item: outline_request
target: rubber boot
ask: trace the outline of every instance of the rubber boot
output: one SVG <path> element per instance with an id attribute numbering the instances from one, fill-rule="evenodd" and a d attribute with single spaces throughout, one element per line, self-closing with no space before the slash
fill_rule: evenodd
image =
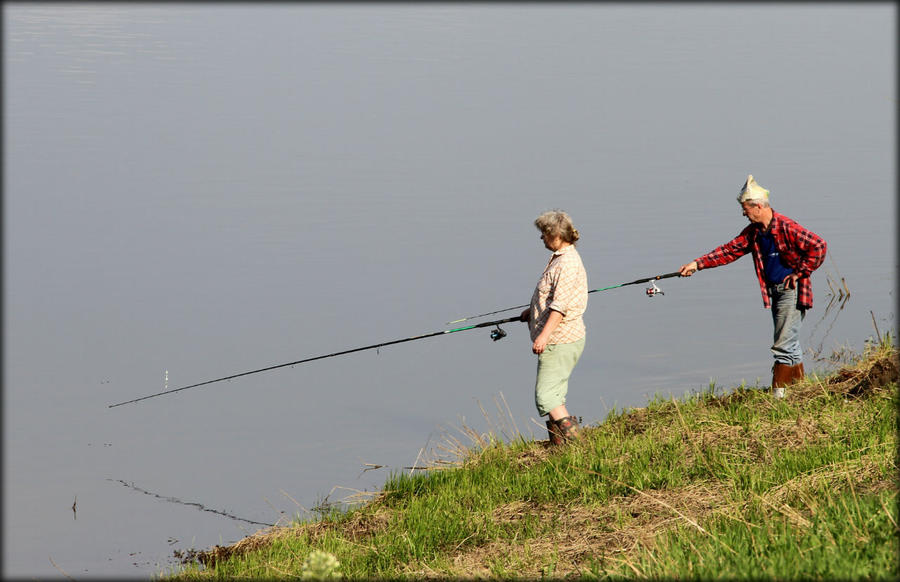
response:
<path id="1" fill-rule="evenodd" d="M 803 364 L 802 362 L 791 367 L 791 383 L 795 383 L 804 379 L 805 375 Z"/>
<path id="2" fill-rule="evenodd" d="M 794 372 L 793 370 L 794 366 L 778 362 L 776 362 L 773 366 L 772 393 L 775 398 L 785 398 L 785 389 L 784 387 L 792 382 Z"/>
<path id="3" fill-rule="evenodd" d="M 581 438 L 581 433 L 579 425 L 575 416 L 569 416 L 555 421 L 558 431 L 561 433 L 564 440 L 569 441 L 577 440 Z"/>
<path id="4" fill-rule="evenodd" d="M 556 421 L 549 419 L 546 423 L 549 435 L 549 442 L 551 446 L 556 446 L 561 445 L 565 442 L 562 434 L 557 426 Z"/>

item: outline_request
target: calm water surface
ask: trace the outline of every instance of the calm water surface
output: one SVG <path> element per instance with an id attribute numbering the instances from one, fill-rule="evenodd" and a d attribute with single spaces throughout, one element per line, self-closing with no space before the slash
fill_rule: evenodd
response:
<path id="1" fill-rule="evenodd" d="M 734 199 L 748 172 L 772 192 L 772 205 L 828 239 L 830 257 L 812 279 L 817 304 L 806 319 L 807 368 L 825 370 L 834 350 L 861 350 L 867 337 L 896 328 L 896 17 L 894 5 L 404 5 L 84 4 L 4 3 L 4 371 L 3 574 L 8 577 L 150 576 L 174 567 L 173 552 L 233 542 L 269 523 L 315 515 L 315 506 L 376 490 L 388 476 L 433 453 L 463 423 L 480 431 L 511 427 L 529 438 L 545 438 L 532 402 L 534 363 L 524 325 L 508 325 L 509 337 L 494 344 L 487 330 L 464 332 L 264 373 L 111 409 L 112 403 L 264 366 L 444 329 L 448 320 L 527 302 L 547 257 L 531 221 L 542 211 L 557 206 L 570 211 L 583 237 L 579 245 L 593 289 L 671 271 L 732 237 L 746 224 Z M 659 283 L 666 295 L 648 299 L 639 285 L 590 295 L 587 350 L 573 378 L 568 407 L 591 424 L 616 408 L 642 406 L 656 393 L 680 395 L 706 386 L 769 383 L 771 318 L 762 308 L 750 261 Z M 853 295 L 842 310 L 825 308 L 842 276 Z"/>

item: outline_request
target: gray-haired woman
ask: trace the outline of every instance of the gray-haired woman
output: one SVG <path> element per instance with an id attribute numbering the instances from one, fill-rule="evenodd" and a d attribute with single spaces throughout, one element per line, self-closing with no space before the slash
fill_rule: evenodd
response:
<path id="1" fill-rule="evenodd" d="M 535 402 L 540 416 L 550 416 L 546 422 L 551 444 L 560 444 L 581 435 L 576 417 L 570 415 L 565 405 L 569 378 L 584 349 L 586 332 L 582 316 L 587 306 L 587 277 L 581 258 L 575 247 L 579 234 L 568 214 L 560 210 L 551 210 L 540 215 L 534 222 L 541 234 L 541 240 L 552 255 L 535 288 L 529 308 L 522 312 L 520 320 L 528 322 L 532 342 L 532 352 L 538 355 L 537 377 L 535 387 Z"/>

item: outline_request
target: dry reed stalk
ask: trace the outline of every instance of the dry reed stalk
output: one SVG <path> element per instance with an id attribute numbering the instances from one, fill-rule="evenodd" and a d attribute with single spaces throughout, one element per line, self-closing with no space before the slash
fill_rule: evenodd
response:
<path id="1" fill-rule="evenodd" d="M 517 436 L 522 436 L 518 428 L 513 414 L 508 404 L 502 391 L 499 394 L 505 406 L 507 415 L 512 421 L 513 425 L 514 433 Z"/>
<path id="2" fill-rule="evenodd" d="M 760 495 L 754 493 L 753 495 L 762 502 L 776 511 L 787 517 L 791 523 L 804 529 L 809 528 L 812 524 L 795 510 L 789 506 L 782 503 L 780 508 L 773 504 Z"/>
<path id="3" fill-rule="evenodd" d="M 685 515 L 667 503 L 656 498 L 628 484 L 618 480 L 587 469 L 582 468 L 581 470 L 589 474 L 595 475 L 608 480 L 625 487 L 669 509 L 703 533 L 711 536 L 711 534 L 703 528 L 694 520 Z"/>
<path id="4" fill-rule="evenodd" d="M 876 481 L 881 473 L 877 460 L 864 457 L 863 458 L 851 459 L 838 463 L 834 463 L 805 472 L 766 492 L 763 497 L 766 502 L 776 502 L 783 503 L 789 496 L 813 489 L 817 486 L 831 488 L 836 480 L 847 475 L 851 470 L 857 482 L 863 482 L 874 478 Z"/>
<path id="5" fill-rule="evenodd" d="M 52 557 L 48 556 L 48 558 L 51 564 L 67 578 L 71 580 L 75 580 L 69 574 L 62 569 L 53 561 Z"/>

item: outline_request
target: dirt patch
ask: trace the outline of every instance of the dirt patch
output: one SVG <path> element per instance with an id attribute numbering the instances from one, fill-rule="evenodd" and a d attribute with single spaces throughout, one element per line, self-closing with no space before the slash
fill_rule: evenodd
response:
<path id="1" fill-rule="evenodd" d="M 892 383 L 897 382 L 900 375 L 900 368 L 895 354 L 895 358 L 886 358 L 874 361 L 870 367 L 848 371 L 842 370 L 838 375 L 837 381 L 845 380 L 844 377 L 848 377 L 851 385 L 847 392 L 854 396 L 863 396 L 883 388 Z"/>
<path id="2" fill-rule="evenodd" d="M 878 357 L 867 359 L 860 365 L 841 368 L 823 382 L 808 382 L 799 384 L 794 391 L 798 398 L 808 398 L 825 392 L 859 398 L 883 391 L 900 380 L 900 359 L 895 349 Z"/>
<path id="3" fill-rule="evenodd" d="M 639 435 L 645 432 L 649 423 L 648 418 L 648 413 L 646 408 L 634 408 L 629 411 L 622 419 L 624 423 L 624 433 L 627 435 Z"/>
<path id="4" fill-rule="evenodd" d="M 525 468 L 545 462 L 550 455 L 552 454 L 553 450 L 548 441 L 541 441 L 538 446 L 528 448 L 516 455 L 515 461 L 521 468 Z"/>
<path id="5" fill-rule="evenodd" d="M 175 551 L 175 557 L 181 560 L 183 564 L 198 562 L 209 568 L 219 561 L 225 560 L 235 555 L 241 555 L 247 552 L 257 550 L 269 546 L 275 541 L 286 536 L 299 535 L 295 528 L 279 526 L 259 531 L 231 545 L 225 546 L 216 545 L 209 549 L 201 551 L 191 550 L 187 552 Z"/>
<path id="6" fill-rule="evenodd" d="M 770 446 L 774 446 L 780 449 L 790 450 L 810 445 L 830 438 L 830 434 L 815 422 L 799 416 L 794 420 L 788 420 L 775 425 L 767 426 L 763 425 L 759 431 L 766 439 Z"/>
<path id="7" fill-rule="evenodd" d="M 340 527 L 340 528 L 349 539 L 356 541 L 386 530 L 391 520 L 393 513 L 385 508 L 379 508 L 374 511 L 366 511 L 354 512 L 349 520 Z"/>

